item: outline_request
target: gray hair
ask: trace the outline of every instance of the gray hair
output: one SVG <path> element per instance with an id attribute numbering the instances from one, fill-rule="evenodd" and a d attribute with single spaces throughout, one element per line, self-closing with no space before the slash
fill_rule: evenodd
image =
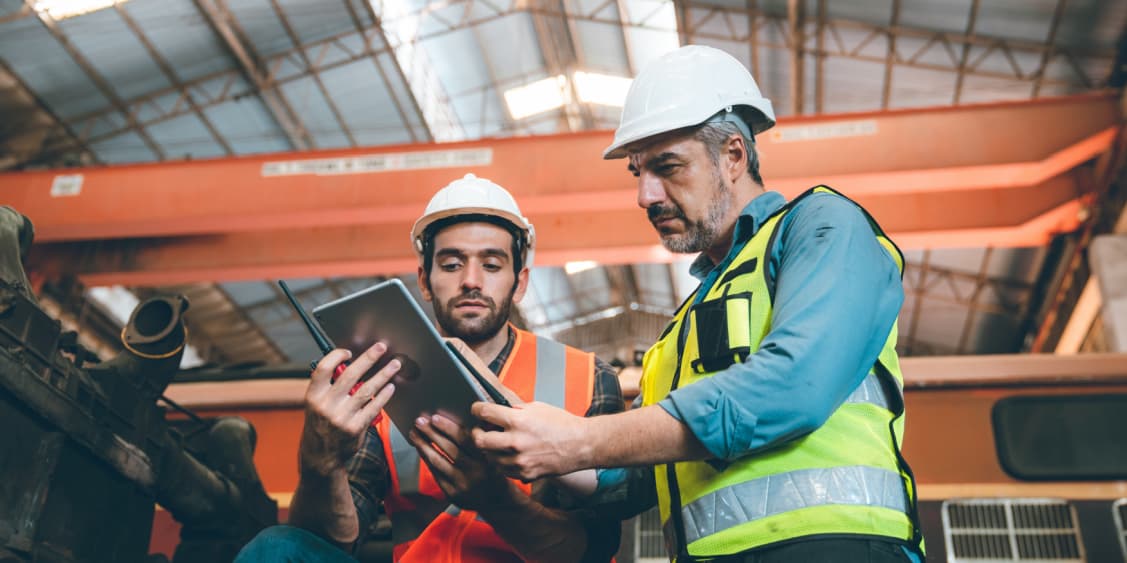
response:
<path id="1" fill-rule="evenodd" d="M 724 121 L 717 122 L 713 121 L 700 126 L 692 133 L 694 139 L 704 144 L 714 165 L 719 165 L 721 151 L 724 149 L 731 135 L 739 135 L 744 138 L 748 153 L 748 166 L 747 171 L 755 183 L 762 186 L 763 181 L 759 171 L 759 163 L 758 156 L 753 139 L 747 139 L 736 124 Z"/>

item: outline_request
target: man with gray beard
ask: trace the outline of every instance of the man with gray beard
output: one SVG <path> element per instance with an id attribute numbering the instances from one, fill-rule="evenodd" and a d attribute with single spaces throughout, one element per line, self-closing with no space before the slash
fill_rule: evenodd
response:
<path id="1" fill-rule="evenodd" d="M 765 190 L 754 139 L 775 124 L 773 108 L 745 67 L 726 52 L 707 47 L 687 46 L 656 59 L 636 77 L 627 95 L 620 125 L 603 158 L 626 158 L 637 181 L 637 200 L 669 251 L 699 254 L 690 271 L 702 282 L 644 358 L 640 408 L 607 417 L 581 418 L 536 402 L 516 410 L 476 402 L 474 415 L 500 430 L 474 429 L 475 444 L 510 475 L 532 480 L 588 468 L 631 468 L 598 470 L 594 501 L 625 518 L 657 504 L 671 558 L 679 562 L 866 562 L 920 561 L 922 553 L 914 479 L 900 451 L 903 428 L 902 378 L 896 353 L 896 321 L 902 300 L 902 255 L 863 208 L 826 186 L 816 186 L 788 203 L 780 193 Z"/>

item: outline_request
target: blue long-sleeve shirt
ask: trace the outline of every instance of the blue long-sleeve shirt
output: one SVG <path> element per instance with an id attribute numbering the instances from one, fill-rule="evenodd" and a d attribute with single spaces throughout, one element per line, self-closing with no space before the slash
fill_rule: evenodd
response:
<path id="1" fill-rule="evenodd" d="M 870 372 L 904 301 L 900 273 L 894 259 L 877 241 L 865 215 L 851 202 L 830 194 L 816 193 L 799 202 L 782 220 L 780 233 L 769 257 L 767 282 L 774 299 L 771 326 L 759 349 L 745 361 L 673 392 L 658 404 L 687 427 L 718 460 L 734 460 L 793 440 L 819 428 Z M 742 211 L 735 228 L 733 247 L 720 264 L 714 264 L 703 254 L 692 264 L 691 273 L 703 283 L 696 296 L 699 301 L 769 216 L 786 204 L 785 198 L 777 192 L 767 192 L 753 199 Z M 596 502 L 629 518 L 657 502 L 650 469 L 612 469 L 599 471 L 599 490 Z"/>
<path id="2" fill-rule="evenodd" d="M 851 202 L 831 194 L 817 193 L 802 200 L 782 220 L 779 237 L 768 261 L 768 285 L 775 297 L 771 328 L 758 349 L 748 360 L 672 393 L 658 404 L 685 425 L 716 458 L 731 461 L 797 438 L 818 429 L 869 373 L 897 316 L 904 298 L 900 275 L 895 261 L 877 241 L 865 215 Z M 784 197 L 776 192 L 767 192 L 753 199 L 743 210 L 735 227 L 733 248 L 718 266 L 702 254 L 694 263 L 690 272 L 703 281 L 696 299 L 701 299 L 767 217 L 786 204 Z"/>

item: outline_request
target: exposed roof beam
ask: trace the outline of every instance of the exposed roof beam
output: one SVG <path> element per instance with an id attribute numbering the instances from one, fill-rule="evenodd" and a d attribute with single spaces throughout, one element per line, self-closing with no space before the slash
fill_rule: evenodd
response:
<path id="1" fill-rule="evenodd" d="M 569 98 L 571 103 L 578 112 L 584 129 L 592 129 L 596 127 L 597 123 L 590 106 L 580 100 L 578 88 L 574 79 L 574 73 L 578 70 L 589 70 L 588 63 L 576 29 L 576 22 L 569 15 L 575 3 L 570 0 L 551 0 L 560 2 L 560 19 L 563 26 L 562 33 L 566 40 L 566 45 L 570 46 L 571 64 L 567 66 L 567 82 L 570 94 Z M 556 47 L 563 49 L 565 42 L 559 42 Z"/>
<path id="2" fill-rule="evenodd" d="M 0 17 L 0 25 L 27 17 L 34 13 L 34 10 L 31 5 L 25 3 L 16 11 L 7 15 Z"/>
<path id="3" fill-rule="evenodd" d="M 244 34 L 222 0 L 193 0 L 197 8 L 204 16 L 210 26 L 238 64 L 242 75 L 254 86 L 257 93 L 287 137 L 295 150 L 306 150 L 317 146 L 288 102 L 280 89 L 273 87 L 273 81 L 266 67 L 260 64 L 259 59 L 249 41 L 244 39 Z"/>
<path id="4" fill-rule="evenodd" d="M 568 296 L 567 300 L 575 306 L 575 313 L 572 317 L 577 317 L 592 312 L 587 306 L 588 300 L 585 295 L 581 295 L 577 290 L 571 274 L 567 273 L 565 269 L 560 272 L 567 290 Z"/>
<path id="5" fill-rule="evenodd" d="M 921 264 L 916 283 L 911 290 L 914 300 L 912 312 L 912 318 L 907 336 L 906 348 L 903 353 L 906 355 L 911 355 L 916 351 L 917 333 L 922 310 L 922 304 L 925 292 L 928 285 L 928 276 L 930 264 L 931 249 L 925 249 L 923 255 L 922 264 Z"/>
<path id="6" fill-rule="evenodd" d="M 212 122 L 200 108 L 191 92 L 186 88 L 173 68 L 156 49 L 143 30 L 128 12 L 122 3 L 114 3 L 114 7 L 118 14 L 144 47 L 146 51 L 165 77 L 174 87 L 179 89 L 184 99 L 215 141 L 224 151 L 228 155 L 235 154 L 226 139 L 217 130 Z"/>
<path id="7" fill-rule="evenodd" d="M 126 104 L 111 86 L 61 30 L 56 21 L 45 11 L 36 11 L 36 15 L 41 23 L 63 48 L 74 62 L 93 83 L 98 90 L 125 119 L 131 129 L 135 131 L 145 144 L 159 160 L 165 160 L 164 150 L 152 139 L 147 130 L 140 126 L 134 114 L 130 112 Z M 24 0 L 26 6 L 34 10 L 34 0 Z"/>
<path id="8" fill-rule="evenodd" d="M 959 105 L 966 73 L 969 56 L 972 44 L 969 40 L 974 37 L 978 14 L 981 0 L 973 0 L 968 17 L 967 24 L 964 34 L 965 41 L 962 45 L 961 53 L 956 71 L 956 82 L 954 92 L 953 105 Z"/>
<path id="9" fill-rule="evenodd" d="M 951 47 L 994 47 L 1014 53 L 1042 53 L 1045 47 L 1040 44 L 984 35 L 944 33 L 901 25 L 890 32 L 900 37 L 935 40 L 933 44 Z M 516 13 L 535 12 L 559 16 L 560 12 L 536 8 L 513 8 L 491 12 L 482 10 L 486 15 L 466 18 L 456 24 L 436 23 L 434 30 L 420 35 L 417 41 L 440 37 L 469 27 L 508 17 Z M 981 65 L 959 64 L 958 60 L 949 65 L 921 61 L 917 52 L 915 57 L 898 62 L 898 66 L 959 73 L 962 67 L 962 75 L 1029 81 L 1031 77 L 982 69 Z M 219 95 L 209 98 L 199 105 L 204 109 L 246 95 L 232 86 L 241 71 L 222 71 L 185 83 L 185 88 L 192 89 L 203 84 L 221 82 L 227 85 Z M 321 73 L 387 50 L 383 49 L 354 53 L 342 45 L 342 40 L 356 36 L 350 31 L 307 44 L 309 50 L 336 47 L 352 54 L 337 61 L 320 65 L 318 69 Z M 124 103 L 134 112 L 140 106 L 147 106 L 147 114 L 155 111 L 156 117 L 144 121 L 141 125 L 147 126 L 189 113 L 191 108 L 179 108 L 168 111 L 152 107 L 151 100 L 179 91 L 173 87 L 134 98 Z M 828 31 L 833 32 L 837 27 L 877 35 L 888 33 L 886 26 L 837 18 L 828 18 L 825 23 Z M 1108 59 L 1110 70 L 1115 54 L 1114 50 L 1095 50 L 1077 47 L 1056 46 L 1058 56 Z M 701 6 L 701 9 L 749 15 L 768 23 L 786 18 L 754 9 Z M 866 55 L 845 47 L 827 49 L 825 56 L 881 63 L 885 63 L 886 58 Z M 80 132 L 88 125 L 117 110 L 110 109 L 93 112 L 68 121 L 74 130 Z M 568 16 L 575 20 L 621 25 L 618 17 L 609 18 L 593 13 L 573 13 Z M 754 33 L 755 26 L 746 35 L 694 32 L 702 38 L 744 42 Z M 309 70 L 276 77 L 265 87 L 269 89 L 310 76 Z M 92 142 L 112 137 L 128 131 L 130 127 L 114 128 L 85 141 Z M 294 49 L 270 57 L 262 68 L 271 68 L 276 61 L 297 55 Z M 779 49 L 789 48 L 788 44 L 768 41 L 758 42 L 750 47 L 754 54 L 757 46 Z M 641 21 L 628 24 L 631 28 L 668 31 Z M 1067 81 L 1044 77 L 1041 84 L 1068 85 Z M 372 29 L 364 35 L 382 34 L 382 30 Z M 364 37 L 365 44 L 370 44 L 372 38 Z M 753 73 L 758 58 L 753 56 Z M 1104 84 L 1106 77 L 1095 83 Z"/>
<path id="10" fill-rule="evenodd" d="M 311 73 L 311 77 L 326 103 L 340 128 L 351 146 L 355 147 L 357 144 L 354 136 L 347 124 L 335 102 L 325 86 L 318 70 L 310 59 L 306 50 L 285 12 L 279 4 L 278 0 L 270 0 L 270 4 L 292 44 L 297 50 L 298 55 L 307 70 Z"/>
<path id="11" fill-rule="evenodd" d="M 758 0 L 746 0 L 747 15 L 748 27 L 747 40 L 749 51 L 750 69 L 754 78 L 758 81 L 762 81 L 763 77 L 760 73 L 758 26 L 758 20 L 760 11 L 758 7 Z"/>
<path id="12" fill-rule="evenodd" d="M 904 272 L 920 273 L 915 284 L 908 290 L 914 295 L 930 302 L 954 305 L 967 309 L 970 313 L 965 320 L 964 331 L 960 337 L 960 349 L 950 345 L 951 352 L 962 353 L 970 336 L 968 332 L 974 325 L 974 317 L 981 312 L 1009 318 L 1020 323 L 1033 291 L 1030 285 L 1021 280 L 996 278 L 981 274 L 973 274 L 938 266 L 930 262 L 930 251 L 924 251 L 924 264 L 908 264 Z M 994 294 L 997 303 L 982 302 L 981 293 L 988 289 Z M 959 288 L 971 283 L 969 295 Z M 913 332 L 909 334 L 912 344 L 918 344 Z M 918 301 L 913 307 L 920 306 Z"/>
<path id="13" fill-rule="evenodd" d="M 791 112 L 794 116 L 803 114 L 805 102 L 805 54 L 804 50 L 805 36 L 805 0 L 788 0 L 788 28 L 789 32 L 791 65 L 790 90 L 792 105 Z"/>
<path id="14" fill-rule="evenodd" d="M 566 98 L 561 113 L 561 122 L 568 131 L 577 131 L 590 129 L 594 126 L 590 110 L 578 101 L 578 92 L 571 75 L 576 70 L 579 63 L 578 54 L 565 0 L 532 0 L 540 10 L 533 11 L 531 15 L 538 42 L 549 77 L 560 75 L 565 76 Z"/>
<path id="15" fill-rule="evenodd" d="M 666 269 L 667 277 L 670 288 L 670 295 L 671 297 L 669 306 L 671 310 L 675 310 L 680 304 L 681 300 L 678 291 L 676 280 L 676 272 L 672 262 L 666 264 Z"/>
<path id="16" fill-rule="evenodd" d="M 630 77 L 635 77 L 638 71 L 635 64 L 634 48 L 627 32 L 626 27 L 630 21 L 630 16 L 628 8 L 625 4 L 626 0 L 614 0 L 621 28 L 622 46 L 626 61 L 628 72 Z"/>
<path id="17" fill-rule="evenodd" d="M 689 3 L 684 0 L 673 0 L 673 4 L 675 12 L 675 17 L 679 39 L 681 45 L 687 45 L 693 42 L 691 15 L 689 11 Z"/>
<path id="18" fill-rule="evenodd" d="M 363 54 L 371 60 L 384 85 L 388 88 L 390 97 L 403 126 L 408 132 L 413 143 L 420 141 L 414 125 L 408 120 L 407 114 L 386 73 L 379 61 L 379 55 L 388 51 L 386 49 L 378 51 L 372 48 L 372 38 L 379 38 L 382 45 L 389 45 L 375 13 L 368 1 L 363 2 L 371 24 L 370 30 L 363 24 L 355 9 L 351 0 L 343 0 L 352 21 L 357 32 L 366 39 L 363 41 L 364 49 Z M 389 58 L 398 78 L 402 83 L 417 118 L 425 132 L 424 140 L 431 140 L 433 137 L 419 105 L 395 56 L 392 54 Z M 369 32 L 373 37 L 369 38 Z"/>
<path id="19" fill-rule="evenodd" d="M 959 34 L 903 25 L 891 26 L 844 18 L 826 18 L 826 26 L 829 31 L 847 30 L 866 38 L 860 42 L 866 45 L 873 37 L 890 36 L 928 41 L 926 47 L 909 58 L 896 62 L 896 66 L 956 72 L 958 68 L 958 60 L 952 60 L 950 64 L 922 61 L 921 56 L 937 48 L 949 51 L 964 44 L 979 47 L 1012 57 L 1028 54 L 1041 54 L 1049 49 L 1042 43 L 995 36 Z M 781 15 L 747 7 L 730 7 L 679 0 L 686 8 L 694 10 L 693 18 L 704 21 L 718 14 L 737 14 L 749 17 L 753 16 L 784 27 L 789 25 L 789 13 Z M 1110 63 L 1115 55 L 1114 49 L 1083 46 L 1057 46 L 1053 48 L 1055 53 L 1072 61 L 1086 58 L 1105 59 Z M 694 41 L 701 38 L 744 43 L 748 42 L 750 35 L 720 26 L 713 26 L 706 30 L 697 25 L 692 31 Z M 981 68 L 981 61 L 967 66 L 965 72 L 969 75 L 1027 81 L 1034 80 L 1033 73 L 991 71 Z M 886 62 L 886 56 L 867 55 L 852 46 L 839 45 L 828 50 L 827 56 L 881 63 Z M 790 49 L 794 46 L 787 36 L 783 41 L 763 41 L 763 46 L 779 49 Z M 578 20 L 602 21 L 597 14 L 579 14 L 571 15 Z M 1083 79 L 1096 84 L 1103 84 L 1102 80 L 1091 80 L 1082 74 L 1082 69 L 1076 69 Z M 1067 80 L 1044 78 L 1057 84 L 1070 84 Z"/>
<path id="20" fill-rule="evenodd" d="M 445 92 L 444 85 L 430 61 L 429 54 L 423 44 L 426 39 L 465 29 L 474 23 L 482 23 L 471 18 L 471 10 L 476 5 L 472 2 L 463 2 L 462 15 L 454 25 L 438 15 L 438 11 L 453 4 L 443 1 L 424 3 L 421 9 L 413 12 L 408 10 L 408 0 L 384 0 L 374 3 L 370 0 L 365 3 L 373 17 L 379 17 L 378 28 L 392 49 L 407 84 L 418 103 L 433 140 L 444 141 L 460 141 L 465 139 L 465 131 L 460 118 Z M 432 33 L 420 34 L 419 29 L 432 29 L 430 21 L 422 21 L 428 15 L 436 22 L 442 22 L 439 29 Z M 484 3 L 490 10 L 498 10 L 492 4 Z"/>
<path id="21" fill-rule="evenodd" d="M 825 39 L 827 0 L 818 0 L 817 4 L 816 25 L 816 50 L 815 59 L 816 63 L 815 78 L 815 114 L 822 114 L 824 111 L 825 89 Z"/>
<path id="22" fill-rule="evenodd" d="M 245 80 L 241 69 L 212 73 L 183 84 L 184 88 L 200 95 L 197 106 L 203 110 L 261 92 L 242 90 L 237 86 Z M 144 128 L 194 112 L 190 106 L 178 103 L 168 109 L 152 102 L 165 96 L 183 94 L 177 87 L 168 87 L 130 100 L 126 103 L 135 114 L 144 107 L 144 114 L 153 116 L 140 122 Z M 325 50 L 333 48 L 348 52 L 345 42 L 358 36 L 357 32 L 347 31 L 307 45 L 307 49 Z M 115 110 L 102 110 L 83 115 L 70 120 L 70 125 L 77 131 L 88 130 Z M 282 85 L 301 80 L 310 76 L 309 70 L 300 70 L 287 74 L 273 77 L 267 87 L 275 91 Z M 333 62 L 319 65 L 317 69 L 322 73 L 369 57 L 369 50 L 354 53 Z M 90 143 L 114 137 L 132 130 L 130 126 L 111 129 L 93 136 L 79 135 Z M 272 56 L 263 64 L 263 68 L 275 67 L 283 60 L 296 56 L 296 48 Z M 371 42 L 369 35 L 376 31 L 367 31 L 360 37 L 366 44 Z M 388 48 L 371 52 L 376 54 L 389 52 Z M 268 95 L 264 99 L 273 99 Z"/>
<path id="23" fill-rule="evenodd" d="M 984 253 L 979 272 L 976 278 L 973 292 L 969 299 L 967 315 L 961 331 L 957 348 L 957 353 L 960 354 L 966 353 L 966 348 L 969 342 L 971 329 L 974 325 L 979 311 L 979 301 L 983 289 L 987 286 L 990 262 L 994 248 L 988 246 Z"/>
<path id="24" fill-rule="evenodd" d="M 887 41 L 888 49 L 885 64 L 882 87 L 881 109 L 888 109 L 890 104 L 894 65 L 899 59 L 896 52 L 896 35 L 891 30 L 896 28 L 899 24 L 901 4 L 901 0 L 892 0 L 892 6 L 889 30 L 887 37 Z"/>
<path id="25" fill-rule="evenodd" d="M 481 32 L 479 26 L 473 26 L 471 30 L 476 45 L 481 54 L 481 59 L 485 65 L 489 81 L 488 87 L 481 89 L 481 121 L 479 125 L 479 137 L 484 137 L 485 118 L 487 105 L 487 96 L 490 91 L 494 93 L 501 108 L 501 118 L 503 122 L 503 130 L 512 131 L 518 128 L 519 124 L 513 120 L 510 113 L 506 108 L 506 104 L 496 70 L 489 55 L 486 51 L 485 44 L 481 36 Z M 527 127 L 523 127 L 524 131 L 528 131 Z"/>
<path id="26" fill-rule="evenodd" d="M 611 306 L 618 305 L 629 307 L 633 304 L 641 303 L 637 282 L 634 271 L 633 266 L 629 264 L 611 265 L 602 267 L 611 290 L 613 300 Z"/>
<path id="27" fill-rule="evenodd" d="M 426 132 L 426 140 L 435 140 L 435 133 L 431 124 L 426 118 L 419 100 L 399 60 L 392 51 L 391 59 L 394 70 L 408 92 L 411 104 Z M 372 24 L 373 29 L 384 45 L 392 46 L 383 25 L 383 21 L 374 10 L 371 0 L 363 0 L 363 4 Z M 431 37 L 427 35 L 416 39 L 421 40 Z M 431 6 L 436 4 L 427 4 Z"/>
<path id="28" fill-rule="evenodd" d="M 38 97 L 4 61 L 0 58 L 0 91 L 7 102 L 20 108 L 18 118 L 8 118 L 0 130 L 0 138 L 4 139 L 3 145 L 8 145 L 9 156 L 0 155 L 0 170 L 16 167 L 29 162 L 38 162 L 42 154 L 75 151 L 82 164 L 101 164 L 100 160 L 87 144 Z M 18 144 L 23 135 L 31 135 L 25 154 L 12 154 L 20 151 L 11 145 Z M 35 150 L 31 149 L 32 144 L 36 146 Z"/>
<path id="29" fill-rule="evenodd" d="M 1046 73 L 1048 64 L 1053 58 L 1057 33 L 1067 4 L 1067 0 L 1057 0 L 1056 6 L 1051 20 L 1048 34 L 1038 69 L 1034 74 L 1035 76 L 1031 97 L 1035 99 L 1039 97 L 1044 77 Z"/>

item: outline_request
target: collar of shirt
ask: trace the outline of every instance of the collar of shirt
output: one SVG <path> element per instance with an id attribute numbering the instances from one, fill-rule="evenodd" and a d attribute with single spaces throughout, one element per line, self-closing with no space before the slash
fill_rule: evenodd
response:
<path id="1" fill-rule="evenodd" d="M 744 246 L 758 231 L 762 227 L 763 222 L 786 204 L 786 199 L 782 194 L 772 191 L 766 191 L 753 199 L 741 212 L 734 229 L 732 246 L 728 253 L 720 264 L 713 264 L 706 253 L 701 253 L 693 262 L 690 267 L 690 274 L 701 281 L 703 291 L 698 292 L 697 299 L 701 299 L 715 281 L 716 277 L 727 267 Z"/>
<path id="2" fill-rule="evenodd" d="M 495 358 L 489 363 L 488 367 L 495 375 L 499 374 L 507 361 L 515 344 L 515 332 L 510 324 L 506 324 L 505 329 L 507 332 L 507 340 L 505 345 L 499 352 Z"/>

